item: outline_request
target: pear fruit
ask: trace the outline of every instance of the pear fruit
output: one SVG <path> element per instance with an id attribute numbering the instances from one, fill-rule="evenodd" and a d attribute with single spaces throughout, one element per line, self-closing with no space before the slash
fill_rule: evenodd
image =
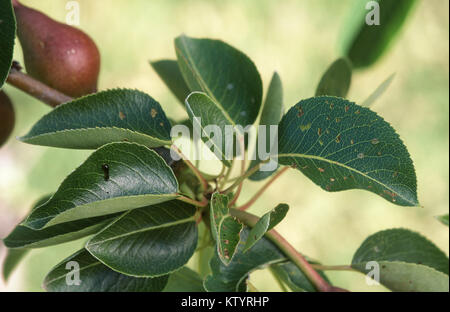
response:
<path id="1" fill-rule="evenodd" d="M 15 114 L 13 106 L 8 96 L 4 92 L 0 90 L 0 146 L 2 146 L 7 140 L 11 134 L 14 127 L 15 121 Z"/>
<path id="2" fill-rule="evenodd" d="M 29 75 L 55 89 L 71 97 L 77 97 L 96 92 L 100 65 L 100 55 L 97 46 L 89 36 L 80 30 L 52 19 L 40 12 L 21 4 L 16 0 L 12 1 L 17 22 L 17 35 L 22 47 L 26 71 Z"/>

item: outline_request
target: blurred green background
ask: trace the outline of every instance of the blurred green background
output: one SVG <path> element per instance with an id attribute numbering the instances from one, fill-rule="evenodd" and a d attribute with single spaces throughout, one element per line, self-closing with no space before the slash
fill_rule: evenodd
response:
<path id="1" fill-rule="evenodd" d="M 349 264 L 355 250 L 367 236 L 383 229 L 403 227 L 418 231 L 433 241 L 448 254 L 448 229 L 435 220 L 434 216 L 447 213 L 449 208 L 449 2 L 445 0 L 419 1 L 392 49 L 375 66 L 354 75 L 348 98 L 360 104 L 389 75 L 396 73 L 395 79 L 387 91 L 371 108 L 393 125 L 408 147 L 417 171 L 419 199 L 424 208 L 398 207 L 368 192 L 352 191 L 329 193 L 323 191 L 297 171 L 290 170 L 257 201 L 251 211 L 260 215 L 280 202 L 288 203 L 291 207 L 287 217 L 277 228 L 300 251 L 328 265 Z M 243 51 L 256 63 L 266 88 L 274 70 L 278 71 L 284 84 L 286 109 L 304 98 L 313 96 L 322 73 L 339 55 L 339 43 L 343 26 L 350 17 L 354 1 L 314 0 L 240 0 L 230 1 L 170 0 L 96 1 L 80 0 L 80 28 L 92 36 L 100 48 L 102 59 L 100 89 L 123 87 L 141 89 L 160 102 L 170 118 L 180 119 L 186 116 L 181 107 L 149 65 L 149 60 L 175 57 L 172 40 L 180 34 L 221 39 Z M 26 145 L 12 138 L 0 151 L 0 237 L 5 237 L 40 196 L 55 191 L 61 181 L 89 155 L 91 151 L 76 151 Z M 0 282 L 0 291 L 41 291 L 40 285 L 48 270 L 82 245 L 81 241 L 31 252 L 7 284 Z M 36 100 L 8 86 L 4 89 L 13 99 L 17 114 L 17 124 L 13 136 L 23 135 L 49 108 Z M 352 290 L 383 291 L 383 286 L 366 286 L 364 275 L 348 272 L 328 272 L 333 284 Z M 59 21 L 65 21 L 67 0 L 22 0 L 24 4 L 37 8 Z M 252 273 L 251 281 L 260 291 L 278 291 L 278 287 L 268 271 Z M 242 203 L 260 187 L 261 183 L 246 182 Z M 15 59 L 22 61 L 20 46 L 16 46 Z M 0 247 L 0 259 L 6 251 Z"/>

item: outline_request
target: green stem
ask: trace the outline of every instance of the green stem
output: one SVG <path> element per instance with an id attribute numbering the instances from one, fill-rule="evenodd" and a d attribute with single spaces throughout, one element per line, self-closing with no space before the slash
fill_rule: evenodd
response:
<path id="1" fill-rule="evenodd" d="M 239 177 L 232 185 L 222 192 L 226 194 L 231 192 L 235 188 L 240 185 L 242 181 L 243 181 L 252 175 L 259 170 L 263 162 L 260 163 L 253 167 L 244 174 Z"/>
<path id="2" fill-rule="evenodd" d="M 266 232 L 265 236 L 270 240 L 283 251 L 288 258 L 300 269 L 315 287 L 319 291 L 325 292 L 330 291 L 336 290 L 324 279 L 320 275 L 308 262 L 299 252 L 282 237 L 279 233 L 272 229 L 271 231 Z M 259 220 L 258 217 L 243 211 L 231 208 L 229 213 L 233 216 L 237 218 L 241 221 L 246 225 L 250 227 L 254 227 Z"/>
<path id="3" fill-rule="evenodd" d="M 241 210 L 245 210 L 249 208 L 267 189 L 272 183 L 288 169 L 289 169 L 289 167 L 285 167 L 282 169 L 273 176 L 257 193 L 245 204 L 237 208 L 237 209 Z"/>
<path id="4" fill-rule="evenodd" d="M 231 163 L 231 166 L 229 168 L 228 167 L 224 178 L 221 182 L 220 185 L 220 189 L 222 189 L 226 184 L 229 180 L 229 178 L 234 167 L 235 163 L 235 159 L 234 157 Z"/>
<path id="5" fill-rule="evenodd" d="M 208 188 L 208 183 L 201 173 L 191 162 L 181 151 L 177 146 L 173 144 L 171 147 L 183 160 L 186 164 L 193 172 L 196 176 L 203 187 L 203 189 L 205 192 Z"/>
<path id="6" fill-rule="evenodd" d="M 317 270 L 328 271 L 328 270 L 341 271 L 354 271 L 354 270 L 351 266 L 347 265 L 326 265 L 312 264 L 312 267 Z"/>
<path id="7" fill-rule="evenodd" d="M 208 200 L 205 198 L 200 202 L 184 196 L 182 195 L 176 198 L 176 199 L 193 205 L 199 207 L 206 207 L 208 204 Z"/>

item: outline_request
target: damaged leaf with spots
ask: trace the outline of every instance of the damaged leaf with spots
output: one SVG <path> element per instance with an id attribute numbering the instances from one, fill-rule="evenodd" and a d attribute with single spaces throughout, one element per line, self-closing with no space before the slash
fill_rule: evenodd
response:
<path id="1" fill-rule="evenodd" d="M 159 103 L 147 94 L 136 90 L 119 89 L 100 92 L 83 97 L 64 104 L 60 105 L 39 120 L 26 135 L 19 139 L 25 143 L 63 148 L 84 149 L 95 149 L 108 143 L 125 141 L 139 143 L 151 147 L 157 147 L 171 144 L 170 130 L 171 126 Z"/>
<path id="2" fill-rule="evenodd" d="M 223 195 L 218 193 L 214 193 L 211 198 L 210 207 L 211 230 L 217 246 L 217 252 L 221 261 L 226 265 L 230 263 L 235 253 L 240 240 L 241 232 L 243 228 L 243 224 L 239 222 L 236 218 L 230 215 L 228 206 L 230 198 L 229 195 Z"/>
<path id="3" fill-rule="evenodd" d="M 279 124 L 279 152 L 278 159 L 280 164 L 290 166 L 299 170 L 324 190 L 332 192 L 354 189 L 366 190 L 376 194 L 395 204 L 403 206 L 418 206 L 416 176 L 414 166 L 408 151 L 400 138 L 391 125 L 373 111 L 341 98 L 325 96 L 321 96 L 300 101 L 288 111 Z"/>
<path id="4" fill-rule="evenodd" d="M 248 252 L 243 252 L 244 247 L 244 243 L 239 244 L 235 256 L 231 262 L 227 265 L 222 262 L 216 253 L 210 261 L 211 274 L 207 276 L 204 282 L 204 286 L 207 291 L 218 292 L 242 292 L 248 290 L 247 281 L 251 273 L 259 269 L 263 269 L 269 265 L 280 264 L 276 273 L 281 277 L 291 279 L 292 284 L 296 286 L 295 291 L 316 291 L 315 287 L 311 283 L 303 274 L 300 269 L 291 262 L 281 250 L 265 237 L 261 237 Z M 241 235 L 243 243 L 247 240 L 251 230 L 245 226 Z M 317 271 L 325 278 L 326 278 L 321 271 Z"/>

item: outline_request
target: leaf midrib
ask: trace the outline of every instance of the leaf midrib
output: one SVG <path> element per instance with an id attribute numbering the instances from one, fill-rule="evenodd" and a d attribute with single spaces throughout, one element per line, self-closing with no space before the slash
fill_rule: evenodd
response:
<path id="1" fill-rule="evenodd" d="M 97 241 L 93 243 L 89 242 L 86 247 L 87 248 L 89 249 L 89 247 L 101 244 L 109 241 L 118 239 L 129 236 L 144 232 L 156 230 L 163 228 L 175 226 L 181 224 L 188 223 L 192 221 L 195 221 L 195 216 L 191 216 L 191 217 L 184 219 L 178 220 L 171 222 L 161 224 L 154 226 L 149 227 L 145 227 L 141 229 L 125 233 L 120 235 L 112 236 L 106 239 L 99 241 Z M 128 213 L 121 217 L 115 222 L 110 225 L 102 231 L 98 233 L 98 235 L 102 234 L 102 232 L 107 230 L 110 227 L 127 215 Z"/>
<path id="2" fill-rule="evenodd" d="M 185 37 L 180 37 L 180 40 L 186 52 L 186 57 L 184 54 L 176 45 L 175 48 L 183 58 L 186 63 L 186 65 L 190 68 L 192 73 L 196 76 L 197 80 L 206 93 L 208 94 L 216 105 L 223 113 L 226 119 L 233 125 L 235 125 L 232 119 L 220 103 L 216 98 L 214 94 L 209 88 L 198 70 L 193 61 L 193 59 L 185 42 Z"/>
<path id="3" fill-rule="evenodd" d="M 142 132 L 139 132 L 134 130 L 112 126 L 108 126 L 106 127 L 90 127 L 86 128 L 68 129 L 61 130 L 43 133 L 35 135 L 29 136 L 27 135 L 19 138 L 19 140 L 25 142 L 45 137 L 50 136 L 62 134 L 69 132 L 74 132 L 93 131 L 100 130 L 115 129 L 121 131 L 128 132 L 142 136 L 147 137 L 159 143 L 169 144 L 172 142 L 169 140 L 163 140 Z"/>
<path id="4" fill-rule="evenodd" d="M 319 156 L 309 155 L 297 153 L 280 153 L 282 154 L 278 154 L 278 158 L 285 157 L 289 157 L 311 159 L 326 162 L 346 169 L 356 173 L 376 183 L 390 191 L 394 193 L 399 195 L 402 199 L 409 203 L 413 206 L 418 206 L 418 204 L 414 202 L 412 202 L 408 199 L 403 196 L 403 194 L 399 194 L 398 191 L 394 190 L 390 187 L 383 183 L 356 169 L 341 163 L 328 159 Z"/>

